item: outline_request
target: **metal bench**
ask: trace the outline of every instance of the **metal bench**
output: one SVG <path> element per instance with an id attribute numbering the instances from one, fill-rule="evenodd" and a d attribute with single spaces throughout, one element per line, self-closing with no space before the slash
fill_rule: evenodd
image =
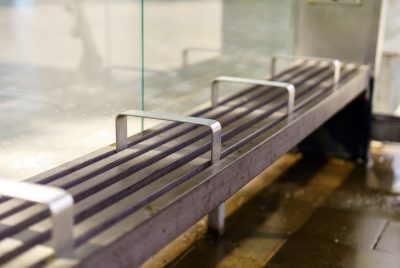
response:
<path id="1" fill-rule="evenodd" d="M 231 196 L 281 156 L 290 150 L 363 93 L 367 91 L 370 77 L 368 67 L 351 64 L 342 64 L 339 69 L 336 61 L 302 58 L 294 58 L 295 64 L 270 78 L 271 81 L 225 77 L 220 77 L 213 82 L 213 102 L 203 106 L 189 116 L 179 116 L 131 111 L 118 115 L 116 121 L 116 143 L 59 167 L 34 177 L 25 182 L 14 183 L 26 189 L 26 193 L 9 191 L 1 185 L 4 181 L 0 180 L 0 240 L 0 264 L 21 267 L 25 266 L 50 267 L 133 267 L 139 265 L 203 217 L 210 214 L 210 227 L 219 233 L 223 233 L 223 202 Z M 59 197 L 46 201 L 30 198 L 30 189 L 55 192 L 69 200 L 73 198 L 73 220 L 70 212 L 64 215 L 64 221 L 53 220 L 57 213 L 31 202 L 50 204 Z M 147 117 L 176 122 L 163 123 L 132 137 L 126 138 L 128 116 Z M 222 100 L 218 100 L 217 88 L 218 82 L 238 82 L 252 85 Z M 60 240 L 55 230 L 64 230 L 66 236 Z M 73 233 L 73 247 L 64 239 Z M 66 205 L 68 211 L 72 212 L 72 201 Z M 21 198 L 30 202 L 14 199 L 9 197 Z"/>

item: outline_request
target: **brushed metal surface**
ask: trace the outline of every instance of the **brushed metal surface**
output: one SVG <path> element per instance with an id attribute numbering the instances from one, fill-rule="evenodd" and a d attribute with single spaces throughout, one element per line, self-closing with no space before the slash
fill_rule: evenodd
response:
<path id="1" fill-rule="evenodd" d="M 0 178 L 0 195 L 19 199 L 37 203 L 47 206 L 51 213 L 52 219 L 52 242 L 56 256 L 61 257 L 71 257 L 74 245 L 73 228 L 74 223 L 73 208 L 74 202 L 72 197 L 69 193 L 62 189 L 50 186 L 40 185 L 28 182 L 9 180 Z"/>
<path id="2" fill-rule="evenodd" d="M 295 54 L 301 56 L 307 56 L 337 58 L 342 61 L 363 64 L 367 64 L 373 67 L 371 69 L 377 76 L 380 63 L 384 30 L 384 24 L 386 5 L 386 0 L 363 0 L 361 5 L 352 5 L 344 4 L 340 1 L 336 1 L 329 4 L 316 4 L 306 0 L 296 1 L 296 8 L 294 48 Z"/>
<path id="3" fill-rule="evenodd" d="M 236 77 L 221 76 L 214 79 L 211 89 L 212 89 L 211 97 L 212 107 L 217 107 L 219 102 L 218 103 L 219 93 L 219 84 L 222 82 L 236 83 L 243 84 L 250 84 L 269 87 L 285 89 L 288 93 L 287 109 L 287 113 L 288 117 L 291 117 L 294 109 L 295 97 L 295 91 L 296 93 L 295 87 L 293 84 L 275 81 L 272 81 L 257 79 L 242 78 Z M 271 75 L 272 77 L 275 75 Z"/>

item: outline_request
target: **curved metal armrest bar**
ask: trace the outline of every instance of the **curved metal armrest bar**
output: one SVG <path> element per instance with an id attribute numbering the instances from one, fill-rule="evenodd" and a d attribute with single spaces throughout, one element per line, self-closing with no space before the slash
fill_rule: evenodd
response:
<path id="1" fill-rule="evenodd" d="M 41 185 L 27 182 L 9 180 L 0 178 L 0 195 L 46 205 L 51 212 L 53 224 L 52 233 L 52 241 L 56 256 L 59 257 L 71 257 L 74 244 L 73 236 L 74 216 L 73 209 L 74 201 L 72 196 L 67 192 L 62 189 L 50 186 Z"/>
<path id="2" fill-rule="evenodd" d="M 293 113 L 295 101 L 295 86 L 292 84 L 282 82 L 265 80 L 233 77 L 226 76 L 222 76 L 214 79 L 212 83 L 212 91 L 211 95 L 212 103 L 212 107 L 214 108 L 218 105 L 219 89 L 219 83 L 224 82 L 238 83 L 247 84 L 251 84 L 263 86 L 269 86 L 273 87 L 286 89 L 288 93 L 288 97 L 287 114 L 289 119 L 291 119 Z"/>
<path id="3" fill-rule="evenodd" d="M 188 66 L 188 62 L 189 54 L 190 51 L 196 51 L 211 52 L 220 53 L 223 51 L 219 49 L 204 48 L 196 47 L 187 47 L 189 48 L 185 48 L 182 52 L 182 63 L 183 67 L 184 67 Z"/>
<path id="4" fill-rule="evenodd" d="M 271 58 L 271 77 L 275 76 L 276 70 L 276 64 L 279 59 L 294 60 L 299 59 L 297 60 L 313 61 L 322 62 L 326 62 L 331 64 L 334 70 L 334 76 L 333 80 L 334 84 L 334 88 L 335 90 L 338 88 L 340 80 L 341 66 L 341 61 L 337 59 L 324 58 L 316 57 L 301 56 L 287 55 L 276 55 Z"/>
<path id="5" fill-rule="evenodd" d="M 220 123 L 216 120 L 193 117 L 187 116 L 159 113 L 139 111 L 134 110 L 130 110 L 119 114 L 116 118 L 116 151 L 118 152 L 123 150 L 128 147 L 127 133 L 127 116 L 134 117 L 155 119 L 167 121 L 172 121 L 191 124 L 207 126 L 211 129 L 212 133 L 212 141 L 211 160 L 213 164 L 220 160 L 221 150 L 221 136 L 222 128 Z"/>

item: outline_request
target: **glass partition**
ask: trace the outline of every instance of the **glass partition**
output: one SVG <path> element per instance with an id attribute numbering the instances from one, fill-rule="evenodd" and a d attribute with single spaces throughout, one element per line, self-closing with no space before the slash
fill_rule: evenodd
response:
<path id="1" fill-rule="evenodd" d="M 254 0 L 250 1 L 234 0 L 177 0 L 173 1 L 159 0 L 147 0 L 144 5 L 145 11 L 144 21 L 145 29 L 145 72 L 146 106 L 147 110 L 175 113 L 185 113 L 197 106 L 210 100 L 210 90 L 213 79 L 218 76 L 232 76 L 252 78 L 264 78 L 269 74 L 270 57 L 276 53 L 290 53 L 291 45 L 291 0 Z M 221 95 L 234 93 L 236 86 L 231 84 L 222 84 L 221 89 Z"/>
<path id="2" fill-rule="evenodd" d="M 399 75 L 400 71 L 400 21 L 398 15 L 400 11 L 400 1 L 394 0 L 388 0 L 388 5 L 386 17 L 385 38 L 383 46 L 383 51 L 382 60 L 379 77 L 376 83 L 376 89 L 374 93 L 374 112 L 379 114 L 392 115 L 399 117 L 400 115 L 400 79 Z"/>
<path id="3" fill-rule="evenodd" d="M 218 76 L 231 76 L 251 78 L 264 78 L 268 76 L 271 56 L 277 53 L 291 53 L 291 0 L 146 0 L 142 9 L 141 0 L 0 0 L 0 160 L 0 177 L 23 179 L 91 152 L 113 142 L 115 138 L 114 117 L 119 112 L 130 109 L 137 109 L 182 114 L 210 100 L 210 89 L 213 79 Z M 221 95 L 233 93 L 239 87 L 231 84 L 222 84 Z M 131 133 L 140 131 L 140 120 L 129 124 Z M 145 129 L 155 123 L 146 121 Z"/>
<path id="4" fill-rule="evenodd" d="M 69 0 L 65 1 L 45 0 L 0 0 L 0 166 L 0 177 L 22 179 L 33 175 L 98 149 L 115 141 L 114 118 L 118 112 L 129 109 L 141 109 L 141 5 L 139 0 Z M 139 130 L 141 124 L 136 124 L 137 128 L 131 131 Z"/>

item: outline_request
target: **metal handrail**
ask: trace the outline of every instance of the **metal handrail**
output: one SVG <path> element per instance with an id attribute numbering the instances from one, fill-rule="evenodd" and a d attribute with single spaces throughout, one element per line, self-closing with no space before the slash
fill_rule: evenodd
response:
<path id="1" fill-rule="evenodd" d="M 214 79 L 212 83 L 211 91 L 211 97 L 212 107 L 214 108 L 218 105 L 219 89 L 219 83 L 224 82 L 238 83 L 247 84 L 251 84 L 263 86 L 267 86 L 286 89 L 288 93 L 288 97 L 287 112 L 288 118 L 291 119 L 294 110 L 295 98 L 295 86 L 292 84 L 283 82 L 255 79 L 242 78 L 236 77 L 222 76 Z"/>
<path id="2" fill-rule="evenodd" d="M 51 213 L 53 225 L 52 232 L 52 241 L 56 256 L 61 257 L 71 257 L 74 244 L 73 234 L 74 218 L 73 208 L 74 202 L 72 195 L 62 189 L 50 186 L 41 185 L 28 182 L 4 179 L 0 178 L 0 195 L 46 205 L 49 209 Z"/>
<path id="3" fill-rule="evenodd" d="M 211 129 L 212 133 L 212 139 L 211 160 L 213 164 L 219 161 L 221 153 L 221 136 L 222 128 L 220 123 L 216 120 L 194 117 L 162 113 L 148 112 L 142 111 L 130 110 L 125 112 L 118 114 L 116 118 L 116 151 L 118 152 L 128 148 L 127 131 L 127 117 L 134 117 L 155 119 L 167 121 L 171 121 L 199 125 L 207 126 Z"/>
<path id="4" fill-rule="evenodd" d="M 131 110 L 119 114 L 116 118 L 116 151 L 118 152 L 128 148 L 127 131 L 127 117 L 130 116 L 134 117 L 155 119 L 167 121 L 172 121 L 207 126 L 212 130 L 212 138 L 211 161 L 213 165 L 221 159 L 221 142 L 222 128 L 220 123 L 216 120 L 194 117 L 161 113 L 148 112 Z M 216 220 L 210 220 L 209 223 L 210 228 L 217 230 L 219 234 L 222 234 L 224 229 L 224 204 L 220 204 L 215 210 L 210 213 L 210 218 Z"/>
<path id="5" fill-rule="evenodd" d="M 278 59 L 295 60 L 315 61 L 320 62 L 326 62 L 331 64 L 334 70 L 334 78 L 333 76 L 334 88 L 335 90 L 338 89 L 340 81 L 341 69 L 341 61 L 337 59 L 326 58 L 316 57 L 303 56 L 287 55 L 276 55 L 271 58 L 271 67 L 270 74 L 272 78 L 275 75 L 276 71 L 276 66 Z"/>

